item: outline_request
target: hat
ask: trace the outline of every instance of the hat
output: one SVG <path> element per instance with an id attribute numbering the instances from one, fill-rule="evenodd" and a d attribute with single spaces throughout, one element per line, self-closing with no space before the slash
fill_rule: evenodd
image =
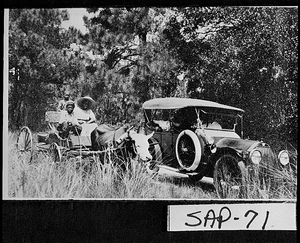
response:
<path id="1" fill-rule="evenodd" d="M 88 96 L 86 96 L 79 98 L 77 101 L 77 103 L 78 107 L 82 109 L 83 108 L 82 105 L 84 101 L 88 101 L 88 109 L 92 109 L 93 107 L 96 103 L 92 98 Z"/>
<path id="2" fill-rule="evenodd" d="M 65 105 L 66 107 L 71 105 L 71 106 L 75 107 L 75 105 L 74 101 L 68 100 L 70 101 L 67 101 Z"/>

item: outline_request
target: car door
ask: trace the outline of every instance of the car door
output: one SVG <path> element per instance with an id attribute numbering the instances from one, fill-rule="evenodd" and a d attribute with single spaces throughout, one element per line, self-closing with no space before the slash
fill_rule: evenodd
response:
<path id="1" fill-rule="evenodd" d="M 155 132 L 155 134 L 153 136 L 160 144 L 162 150 L 163 156 L 163 160 L 166 161 L 170 161 L 176 159 L 175 150 L 176 139 L 177 139 L 179 133 L 178 132 L 170 131 L 163 131 L 161 132 Z"/>

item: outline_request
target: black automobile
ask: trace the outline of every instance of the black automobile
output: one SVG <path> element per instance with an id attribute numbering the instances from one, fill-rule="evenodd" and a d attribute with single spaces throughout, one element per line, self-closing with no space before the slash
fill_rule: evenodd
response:
<path id="1" fill-rule="evenodd" d="M 271 182 L 273 177 L 272 172 L 277 168 L 281 168 L 289 163 L 289 155 L 287 151 L 283 149 L 277 157 L 268 144 L 260 141 L 244 139 L 243 128 L 243 118 L 244 110 L 234 107 L 205 100 L 186 98 L 159 98 L 146 101 L 143 105 L 145 120 L 144 131 L 147 134 L 153 131 L 155 132 L 151 140 L 151 145 L 150 149 L 152 154 L 154 163 L 151 168 L 160 168 L 169 169 L 188 176 L 192 181 L 197 181 L 205 177 L 213 178 L 213 182 L 219 197 L 224 198 L 228 196 L 232 191 L 238 191 L 241 195 L 253 183 Z"/>

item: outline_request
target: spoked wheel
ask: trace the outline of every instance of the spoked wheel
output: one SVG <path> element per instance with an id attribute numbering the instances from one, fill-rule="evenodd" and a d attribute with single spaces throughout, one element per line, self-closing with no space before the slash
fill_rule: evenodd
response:
<path id="1" fill-rule="evenodd" d="M 200 140 L 194 132 L 190 130 L 183 130 L 178 136 L 176 142 L 176 149 L 175 151 L 177 160 L 181 168 L 186 170 L 189 171 L 194 171 L 198 166 L 200 162 L 202 151 Z"/>
<path id="2" fill-rule="evenodd" d="M 61 162 L 62 160 L 62 154 L 60 148 L 57 143 L 56 144 L 55 142 L 51 144 L 49 150 L 49 154 L 51 161 L 56 162 Z"/>
<path id="3" fill-rule="evenodd" d="M 214 172 L 214 184 L 217 194 L 220 198 L 234 198 L 239 197 L 242 195 L 243 187 L 242 179 L 242 175 L 241 171 L 238 166 L 238 162 L 237 158 L 231 155 L 225 155 L 218 160 L 215 165 Z"/>
<path id="4" fill-rule="evenodd" d="M 27 126 L 25 126 L 21 128 L 17 141 L 17 148 L 20 154 L 26 161 L 30 162 L 32 158 L 33 150 L 33 139 L 32 134 L 30 130 Z"/>

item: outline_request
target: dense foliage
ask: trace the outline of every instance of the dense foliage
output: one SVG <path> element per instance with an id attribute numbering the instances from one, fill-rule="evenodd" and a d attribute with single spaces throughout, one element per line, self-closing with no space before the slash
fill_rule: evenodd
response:
<path id="1" fill-rule="evenodd" d="M 11 129 L 16 129 L 23 125 L 28 125 L 34 129 L 39 126 L 39 124 L 44 119 L 43 115 L 53 101 L 53 97 L 59 93 L 59 88 L 62 87 L 65 81 L 76 78 L 79 74 L 78 65 L 80 64 L 75 60 L 69 60 L 62 54 L 63 50 L 69 43 L 69 38 L 67 33 L 61 33 L 60 29 L 61 21 L 68 18 L 68 14 L 66 12 L 53 9 L 19 9 L 10 11 L 9 37 L 9 124 Z"/>
<path id="2" fill-rule="evenodd" d="M 206 9 L 187 8 L 178 10 L 178 15 L 182 16 L 180 20 L 173 18 L 166 32 L 169 40 L 169 46 L 178 54 L 178 58 L 182 59 L 187 74 L 188 84 L 187 94 L 191 97 L 213 100 L 218 102 L 240 107 L 245 110 L 245 133 L 252 138 L 259 139 L 297 141 L 297 96 L 298 84 L 297 80 L 298 74 L 298 17 L 297 10 L 292 8 L 287 9 L 281 8 L 216 8 Z"/>
<path id="3" fill-rule="evenodd" d="M 61 97 L 64 90 L 70 90 L 74 99 L 82 95 L 89 95 L 97 101 L 96 114 L 99 122 L 113 123 L 139 121 L 141 117 L 139 113 L 142 102 L 150 98 L 174 96 L 207 99 L 242 108 L 245 112 L 245 135 L 255 139 L 263 139 L 271 143 L 278 141 L 290 142 L 296 147 L 298 116 L 297 102 L 298 81 L 298 13 L 296 8 L 267 8 L 229 7 L 219 8 L 190 7 L 186 8 L 95 8 L 86 10 L 94 17 L 83 17 L 88 32 L 84 35 L 75 29 L 63 30 L 60 26 L 62 21 L 68 18 L 68 12 L 55 9 L 24 9 L 10 10 L 9 55 L 10 74 L 9 79 L 9 124 L 11 129 L 17 129 L 22 125 L 28 125 L 35 130 L 39 129 L 45 110 L 54 109 L 53 105 Z"/>

